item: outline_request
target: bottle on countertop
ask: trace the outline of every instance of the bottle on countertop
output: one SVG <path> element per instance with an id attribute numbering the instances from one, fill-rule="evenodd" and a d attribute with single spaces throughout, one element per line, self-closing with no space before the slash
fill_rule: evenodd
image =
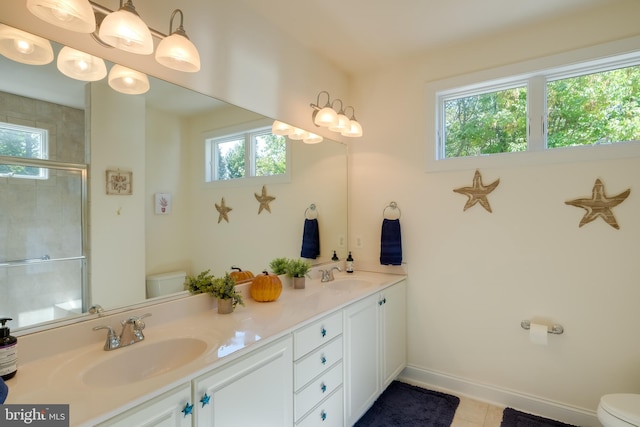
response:
<path id="1" fill-rule="evenodd" d="M 7 380 L 13 377 L 17 371 L 17 338 L 10 335 L 10 329 L 4 325 L 6 322 L 12 320 L 11 318 L 0 318 L 0 376 L 3 380 Z"/>
<path id="2" fill-rule="evenodd" d="M 331 259 L 333 261 L 339 261 L 339 259 L 337 255 L 335 249 L 333 252 L 333 255 Z"/>
<path id="3" fill-rule="evenodd" d="M 346 259 L 346 268 L 345 268 L 347 273 L 352 273 L 354 272 L 354 268 L 353 264 L 354 260 L 352 256 L 351 252 L 350 250 L 348 256 Z"/>

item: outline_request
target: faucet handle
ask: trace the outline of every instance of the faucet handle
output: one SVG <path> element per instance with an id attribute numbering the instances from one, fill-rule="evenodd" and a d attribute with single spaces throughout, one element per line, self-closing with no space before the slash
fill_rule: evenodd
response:
<path id="1" fill-rule="evenodd" d="M 108 326 L 100 325 L 102 326 L 97 326 L 92 329 L 96 331 L 104 329 L 108 330 L 107 338 L 103 349 L 107 351 L 119 348 L 120 344 L 120 341 L 112 327 Z"/>
<path id="2" fill-rule="evenodd" d="M 145 322 L 141 319 L 152 316 L 152 314 L 150 313 L 146 313 L 142 315 L 137 317 L 132 318 L 134 319 L 133 321 L 134 329 L 141 330 L 145 328 Z"/>

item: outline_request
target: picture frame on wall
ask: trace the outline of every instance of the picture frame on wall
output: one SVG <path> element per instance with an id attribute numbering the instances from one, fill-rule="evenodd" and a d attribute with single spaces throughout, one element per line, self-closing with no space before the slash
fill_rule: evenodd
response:
<path id="1" fill-rule="evenodd" d="M 155 193 L 155 214 L 162 215 L 168 215 L 171 211 L 171 193 Z"/>
<path id="2" fill-rule="evenodd" d="M 106 170 L 106 195 L 132 195 L 132 171 L 122 171 L 118 170 Z"/>

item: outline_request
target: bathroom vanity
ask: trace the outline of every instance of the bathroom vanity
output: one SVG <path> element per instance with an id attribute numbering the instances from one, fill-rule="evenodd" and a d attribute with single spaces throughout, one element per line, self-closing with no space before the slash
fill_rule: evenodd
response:
<path id="1" fill-rule="evenodd" d="M 10 391 L 7 403 L 70 404 L 71 425 L 116 425 L 211 426 L 215 425 L 306 426 L 334 426 L 351 425 L 359 418 L 406 365 L 405 314 L 406 302 L 405 275 L 358 272 L 354 274 L 337 274 L 334 281 L 323 283 L 318 279 L 308 280 L 306 288 L 301 290 L 286 286 L 277 302 L 257 303 L 248 296 L 248 285 L 242 285 L 246 304 L 228 315 L 217 315 L 212 297 L 197 295 L 127 312 L 115 313 L 86 322 L 24 336 L 20 340 L 21 362 L 17 376 L 9 382 Z M 105 331 L 92 331 L 93 327 L 103 325 L 114 327 L 131 315 L 147 314 L 144 340 L 128 347 L 110 351 L 103 351 Z M 64 351 L 54 351 L 62 341 L 67 344 Z"/>

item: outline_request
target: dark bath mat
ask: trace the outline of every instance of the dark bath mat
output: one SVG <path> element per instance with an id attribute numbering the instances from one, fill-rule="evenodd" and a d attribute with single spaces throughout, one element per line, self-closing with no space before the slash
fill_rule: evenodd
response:
<path id="1" fill-rule="evenodd" d="M 422 388 L 397 381 L 393 381 L 372 406 L 354 426 L 359 427 L 450 427 L 455 413 L 460 401 L 458 397 Z"/>
<path id="2" fill-rule="evenodd" d="M 501 423 L 501 427 L 577 427 L 572 425 L 526 413 L 521 412 L 511 408 L 506 408 L 503 412 L 503 418 Z"/>

